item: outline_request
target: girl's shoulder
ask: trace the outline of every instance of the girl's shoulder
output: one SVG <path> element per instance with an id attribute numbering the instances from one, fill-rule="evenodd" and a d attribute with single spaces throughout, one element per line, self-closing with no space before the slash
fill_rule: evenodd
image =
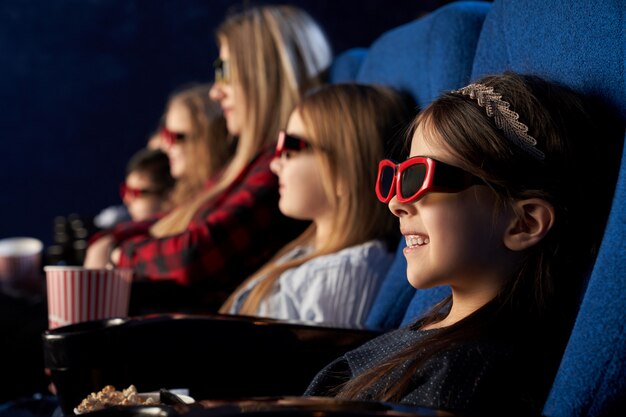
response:
<path id="1" fill-rule="evenodd" d="M 493 368 L 510 361 L 515 355 L 516 350 L 512 343 L 501 341 L 493 341 L 469 340 L 453 343 L 442 349 L 425 364 L 425 369 L 432 368 L 438 372 L 442 369 L 459 369 L 465 366 L 464 364 L 471 364 L 478 367 Z M 440 329 L 418 330 L 408 326 L 387 332 L 373 339 L 346 355 L 349 359 L 357 362 L 364 357 L 368 362 L 386 359 L 391 354 L 398 353 L 424 341 L 429 337 L 436 336 L 444 330 Z M 420 372 L 424 372 L 423 368 Z"/>
<path id="2" fill-rule="evenodd" d="M 392 258 L 393 254 L 389 251 L 385 242 L 381 240 L 371 240 L 366 242 L 345 248 L 333 253 L 320 256 L 313 259 L 310 262 L 325 264 L 332 262 L 333 260 L 338 263 L 352 262 L 357 264 L 363 261 L 372 260 L 378 260 L 382 258 Z"/>
<path id="3" fill-rule="evenodd" d="M 393 254 L 388 251 L 385 243 L 377 240 L 371 241 L 345 248 L 335 252 L 315 257 L 309 260 L 296 268 L 298 275 L 303 275 L 320 279 L 326 278 L 332 280 L 340 279 L 343 277 L 348 278 L 351 274 L 368 270 L 381 272 L 386 272 L 393 259 Z"/>
<path id="4" fill-rule="evenodd" d="M 505 410 L 512 415 L 531 415 L 530 411 L 540 403 L 536 400 L 542 395 L 533 391 L 544 386 L 544 374 L 550 374 L 549 369 L 540 370 L 530 357 L 523 356 L 511 341 L 482 340 L 456 343 L 430 357 L 416 372 L 414 381 L 428 381 L 427 385 L 417 382 L 413 390 L 402 401 L 420 403 L 429 405 L 430 390 L 434 387 L 437 392 L 446 393 L 447 396 L 432 400 L 441 406 L 450 409 L 466 410 L 487 415 L 493 414 L 484 410 Z"/>
<path id="5" fill-rule="evenodd" d="M 387 360 L 391 357 L 402 352 L 429 335 L 438 332 L 438 329 L 432 330 L 413 330 L 408 327 L 404 327 L 386 332 L 374 338 L 355 349 L 346 353 L 344 357 L 352 370 L 356 373 L 362 372 L 368 369 L 374 364 L 383 362 Z"/>
<path id="6" fill-rule="evenodd" d="M 336 252 L 315 257 L 294 268 L 285 271 L 279 279 L 279 285 L 283 288 L 297 288 L 297 292 L 305 292 L 312 287 L 319 287 L 330 286 L 334 288 L 341 282 L 348 286 L 359 285 L 352 277 L 356 274 L 364 280 L 373 279 L 381 279 L 393 260 L 393 255 L 388 251 L 384 242 L 375 240 L 343 249 Z M 299 248 L 295 248 L 290 254 L 297 252 Z M 301 249 L 302 253 L 307 253 L 307 249 Z"/>
<path id="7" fill-rule="evenodd" d="M 462 363 L 478 363 L 485 367 L 494 367 L 498 364 L 502 364 L 507 362 L 514 357 L 517 350 L 515 345 L 509 341 L 481 340 L 472 340 L 451 344 L 448 348 L 443 350 L 440 358 L 445 361 L 451 363 L 457 362 Z"/>

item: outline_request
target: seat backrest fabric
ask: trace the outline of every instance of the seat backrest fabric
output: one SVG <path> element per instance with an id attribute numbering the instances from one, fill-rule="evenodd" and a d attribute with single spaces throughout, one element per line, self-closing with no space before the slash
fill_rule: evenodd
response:
<path id="1" fill-rule="evenodd" d="M 406 262 L 403 253 L 403 249 L 407 246 L 403 238 L 398 245 L 394 260 L 381 287 L 366 321 L 366 327 L 370 328 L 387 330 L 399 327 L 406 312 L 407 308 L 416 292 L 415 288 L 409 285 L 406 276 Z"/>
<path id="2" fill-rule="evenodd" d="M 399 327 L 406 326 L 414 322 L 428 311 L 437 303 L 452 293 L 449 286 L 442 286 L 426 289 L 416 290 L 407 307 Z"/>
<path id="3" fill-rule="evenodd" d="M 491 4 L 483 2 L 455 2 L 440 8 L 426 16 L 387 32 L 372 44 L 357 76 L 357 81 L 364 83 L 383 84 L 410 93 L 415 100 L 419 108 L 425 107 L 443 91 L 461 87 L 469 82 L 476 45 L 482 24 Z"/>
<path id="4" fill-rule="evenodd" d="M 624 122 L 626 118 L 626 83 L 624 69 L 626 42 L 624 16 L 626 2 L 622 0 L 574 0 L 566 3 L 556 0 L 496 0 L 485 21 L 475 56 L 472 78 L 508 70 L 539 75 L 558 81 L 601 100 L 615 111 Z M 546 416 L 583 416 L 626 415 L 626 153 L 622 153 L 622 161 L 611 210 L 600 251 L 589 280 L 569 342 L 543 412 Z M 610 138 L 589 138 L 599 140 Z"/>
<path id="5" fill-rule="evenodd" d="M 508 69 L 522 73 L 530 73 L 547 77 L 555 81 L 563 83 L 584 93 L 604 98 L 607 103 L 619 111 L 622 118 L 626 118 L 624 82 L 624 11 L 626 4 L 624 0 L 605 1 L 601 0 L 575 0 L 568 2 L 566 7 L 558 0 L 506 0 L 494 2 L 483 27 L 473 64 L 472 79 L 491 73 L 500 73 Z"/>
<path id="6" fill-rule="evenodd" d="M 336 56 L 329 71 L 329 81 L 334 84 L 340 83 L 353 82 L 356 80 L 358 73 L 367 54 L 367 48 L 353 48 L 345 51 Z"/>
<path id="7" fill-rule="evenodd" d="M 443 91 L 459 88 L 469 82 L 475 50 L 483 21 L 490 7 L 488 2 L 456 2 L 445 6 L 424 17 L 385 33 L 370 47 L 357 76 L 357 82 L 369 84 L 380 84 L 392 87 L 410 94 L 420 108 L 425 107 Z M 393 263 L 366 322 L 367 327 L 387 330 L 411 322 L 448 293 L 448 289 L 416 290 L 406 280 L 406 261 L 402 252 L 405 243 L 402 237 Z"/>

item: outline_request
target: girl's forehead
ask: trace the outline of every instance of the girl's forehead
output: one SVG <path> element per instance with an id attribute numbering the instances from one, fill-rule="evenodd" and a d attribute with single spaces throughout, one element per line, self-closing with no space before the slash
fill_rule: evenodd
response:
<path id="1" fill-rule="evenodd" d="M 148 173 L 142 170 L 134 170 L 129 173 L 126 178 L 126 184 L 131 187 L 136 188 L 141 188 L 152 185 L 153 181 Z"/>
<path id="2" fill-rule="evenodd" d="M 222 36 L 220 37 L 219 38 L 219 55 L 220 59 L 225 60 L 229 60 L 230 56 L 230 52 L 228 44 L 226 37 Z"/>
<path id="3" fill-rule="evenodd" d="M 301 116 L 300 112 L 297 108 L 294 109 L 289 117 L 286 129 L 287 133 L 298 136 L 306 137 L 308 133 Z"/>
<path id="4" fill-rule="evenodd" d="M 187 107 L 179 101 L 174 101 L 170 106 L 166 114 L 165 120 L 167 128 L 171 130 L 176 132 L 187 133 L 191 128 L 193 123 L 190 111 L 188 107 Z"/>
<path id="5" fill-rule="evenodd" d="M 448 154 L 442 144 L 442 141 L 438 133 L 432 128 L 431 128 L 429 123 L 422 123 L 424 122 L 418 124 L 412 136 L 410 150 L 410 156 L 428 156 L 437 158 Z"/>

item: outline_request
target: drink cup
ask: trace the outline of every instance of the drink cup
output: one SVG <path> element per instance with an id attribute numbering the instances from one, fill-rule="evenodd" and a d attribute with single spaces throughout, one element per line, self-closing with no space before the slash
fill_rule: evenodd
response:
<path id="1" fill-rule="evenodd" d="M 41 263 L 43 243 L 37 239 L 28 237 L 14 237 L 0 240 L 0 285 L 4 293 L 36 293 L 40 291 L 42 282 L 41 275 Z"/>
<path id="2" fill-rule="evenodd" d="M 46 276 L 48 307 L 49 328 L 53 329 L 57 327 L 87 321 L 128 316 L 128 311 L 133 270 L 125 268 L 105 269 L 91 269 L 73 266 L 45 266 Z"/>

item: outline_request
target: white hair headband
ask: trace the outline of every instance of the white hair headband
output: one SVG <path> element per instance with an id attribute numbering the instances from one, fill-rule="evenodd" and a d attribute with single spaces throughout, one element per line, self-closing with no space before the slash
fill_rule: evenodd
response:
<path id="1" fill-rule="evenodd" d="M 536 148 L 537 140 L 531 136 L 527 134 L 528 130 L 527 126 L 518 120 L 520 115 L 509 109 L 510 104 L 502 99 L 500 94 L 495 93 L 493 87 L 489 87 L 479 83 L 474 83 L 460 89 L 451 91 L 454 93 L 468 96 L 472 99 L 476 100 L 480 107 L 484 107 L 488 116 L 494 118 L 495 123 L 498 128 L 503 131 L 504 135 L 521 149 L 535 158 L 541 160 L 545 159 L 545 154 Z"/>

